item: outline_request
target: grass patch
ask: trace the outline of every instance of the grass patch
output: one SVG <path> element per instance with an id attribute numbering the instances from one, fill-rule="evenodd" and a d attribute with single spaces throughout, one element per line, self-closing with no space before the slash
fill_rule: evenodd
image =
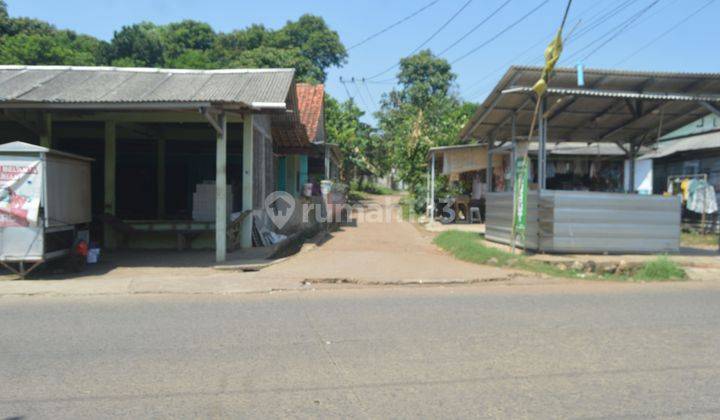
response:
<path id="1" fill-rule="evenodd" d="M 403 220 L 409 221 L 413 219 L 417 214 L 415 208 L 415 199 L 410 195 L 406 195 L 401 198 L 399 203 L 401 207 L 402 214 Z"/>
<path id="2" fill-rule="evenodd" d="M 697 232 L 683 232 L 681 235 L 681 245 L 689 247 L 700 247 L 711 248 L 718 247 L 719 240 L 718 235 L 712 234 L 701 234 Z"/>
<path id="3" fill-rule="evenodd" d="M 471 232 L 448 231 L 440 234 L 433 240 L 435 244 L 455 257 L 461 260 L 473 263 L 504 267 L 513 268 L 554 277 L 584 279 L 597 279 L 621 281 L 636 280 L 651 281 L 681 280 L 686 278 L 686 274 L 683 269 L 666 257 L 661 257 L 643 265 L 632 276 L 628 275 L 588 273 L 583 271 L 577 271 L 569 268 L 563 269 L 551 263 L 530 259 L 523 255 L 517 255 L 486 245 L 480 236 Z"/>
<path id="4" fill-rule="evenodd" d="M 396 193 L 395 191 L 389 188 L 373 183 L 363 183 L 353 182 L 351 185 L 351 190 L 354 191 L 375 195 L 392 195 Z"/>
<path id="5" fill-rule="evenodd" d="M 668 256 L 662 256 L 645 264 L 634 276 L 635 279 L 649 281 L 681 280 L 686 278 L 686 273 L 678 264 L 668 259 Z"/>

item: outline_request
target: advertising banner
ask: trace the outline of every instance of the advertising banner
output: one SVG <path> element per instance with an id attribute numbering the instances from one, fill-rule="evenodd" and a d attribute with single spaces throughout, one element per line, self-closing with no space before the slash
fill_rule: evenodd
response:
<path id="1" fill-rule="evenodd" d="M 527 158 L 518 158 L 516 164 L 516 175 L 514 193 L 514 209 L 512 234 L 514 239 L 519 236 L 524 238 L 527 225 L 527 204 L 529 167 Z"/>
<path id="2" fill-rule="evenodd" d="M 0 227 L 33 227 L 38 225 L 39 210 L 42 191 L 42 167 L 41 160 L 35 157 L 3 157 L 0 161 Z"/>

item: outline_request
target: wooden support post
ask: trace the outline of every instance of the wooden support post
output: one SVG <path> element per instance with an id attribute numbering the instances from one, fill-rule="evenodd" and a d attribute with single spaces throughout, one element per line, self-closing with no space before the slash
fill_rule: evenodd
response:
<path id="1" fill-rule="evenodd" d="M 253 199 L 253 134 L 254 130 L 253 125 L 253 114 L 245 114 L 243 120 L 243 151 L 242 155 L 243 161 L 242 192 L 242 197 L 243 211 L 252 211 L 254 206 Z M 253 216 L 244 218 L 241 234 L 241 248 L 252 248 L 252 238 Z"/>
<path id="2" fill-rule="evenodd" d="M 104 165 L 104 213 L 112 215 L 116 214 L 116 125 L 115 121 L 106 121 L 104 129 L 104 143 L 105 148 Z M 104 244 L 107 249 L 115 249 L 117 246 L 117 242 L 115 237 L 115 233 L 109 225 L 104 225 Z"/>
<path id="3" fill-rule="evenodd" d="M 52 139 L 52 114 L 48 113 L 44 113 L 41 115 L 41 119 L 40 136 L 39 134 L 40 142 L 40 146 L 48 148 L 53 148 Z"/>
<path id="4" fill-rule="evenodd" d="M 157 217 L 162 220 L 165 216 L 166 210 L 166 143 L 165 139 L 158 139 L 157 150 Z"/>

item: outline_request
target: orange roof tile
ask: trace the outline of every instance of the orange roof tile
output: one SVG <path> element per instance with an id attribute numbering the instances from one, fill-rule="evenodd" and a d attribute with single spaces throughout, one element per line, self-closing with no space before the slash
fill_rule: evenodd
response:
<path id="1" fill-rule="evenodd" d="M 324 105 L 324 84 L 315 85 L 304 83 L 297 83 L 296 90 L 298 101 L 298 110 L 301 123 L 306 127 L 308 138 L 313 142 L 317 141 L 318 130 L 322 116 L 322 112 Z"/>

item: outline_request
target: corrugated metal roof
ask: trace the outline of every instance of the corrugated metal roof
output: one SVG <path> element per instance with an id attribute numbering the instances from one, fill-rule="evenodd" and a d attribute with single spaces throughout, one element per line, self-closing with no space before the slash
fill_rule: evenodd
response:
<path id="1" fill-rule="evenodd" d="M 663 132 L 670 132 L 706 115 L 709 111 L 696 101 L 720 102 L 720 73 L 679 73 L 584 69 L 585 86 L 580 87 L 577 82 L 577 70 L 573 68 L 558 68 L 552 76 L 547 97 L 548 141 L 625 142 L 646 141 L 656 135 L 661 121 Z M 498 140 L 510 139 L 510 118 L 515 114 L 518 135 L 527 136 L 534 109 L 534 95 L 530 89 L 541 75 L 541 67 L 514 66 L 509 69 L 460 133 L 462 139 L 485 141 L 492 137 Z"/>
<path id="2" fill-rule="evenodd" d="M 626 152 L 618 145 L 614 143 L 596 143 L 574 142 L 563 142 L 559 143 L 548 143 L 546 147 L 548 154 L 552 155 L 575 156 L 625 156 Z M 468 150 L 478 148 L 487 148 L 487 144 L 475 143 L 476 144 L 458 145 L 429 148 L 428 156 L 432 154 L 441 155 L 446 151 L 459 150 Z M 528 150 L 531 154 L 536 154 L 539 149 L 539 143 L 535 141 L 529 143 Z M 492 150 L 496 150 L 509 153 L 511 150 L 511 145 L 507 143 Z"/>
<path id="3" fill-rule="evenodd" d="M 0 104 L 104 104 L 203 103 L 232 104 L 244 107 L 284 109 L 294 80 L 294 69 L 187 70 L 101 67 L 34 66 L 0 66 Z"/>
<path id="4" fill-rule="evenodd" d="M 710 132 L 677 139 L 659 142 L 656 149 L 643 155 L 638 159 L 655 159 L 670 156 L 677 153 L 713 149 L 720 149 L 720 131 Z"/>

